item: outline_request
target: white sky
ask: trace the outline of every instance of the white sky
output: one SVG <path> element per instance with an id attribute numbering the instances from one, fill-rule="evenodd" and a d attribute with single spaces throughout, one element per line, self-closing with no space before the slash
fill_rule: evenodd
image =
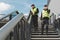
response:
<path id="1" fill-rule="evenodd" d="M 11 5 L 8 4 L 3 2 L 0 2 L 0 12 L 2 12 L 11 8 Z"/>

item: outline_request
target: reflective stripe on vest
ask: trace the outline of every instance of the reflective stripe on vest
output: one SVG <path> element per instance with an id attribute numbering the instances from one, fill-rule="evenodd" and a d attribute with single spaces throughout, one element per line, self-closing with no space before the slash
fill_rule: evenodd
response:
<path id="1" fill-rule="evenodd" d="M 42 14 L 43 19 L 44 17 L 48 17 L 49 18 L 50 17 L 48 12 L 44 10 L 43 9 Z"/>
<path id="2" fill-rule="evenodd" d="M 31 9 L 31 10 L 34 15 L 36 11 L 37 13 L 37 8 L 33 8 L 35 9 Z"/>

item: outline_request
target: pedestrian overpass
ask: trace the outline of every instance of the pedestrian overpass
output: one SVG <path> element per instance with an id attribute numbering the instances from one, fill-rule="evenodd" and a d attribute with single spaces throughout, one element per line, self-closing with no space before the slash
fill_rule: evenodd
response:
<path id="1" fill-rule="evenodd" d="M 44 35 L 41 35 L 41 21 L 39 17 L 38 23 L 39 25 L 38 30 L 39 31 L 35 32 L 33 26 L 32 28 L 31 18 L 29 18 L 29 20 L 26 19 L 23 13 L 19 13 L 18 11 L 15 11 L 5 16 L 0 19 L 0 40 L 60 40 L 60 36 L 59 33 L 55 31 L 54 26 L 50 24 L 49 27 L 48 35 L 47 36 L 44 30 Z M 2 21 L 7 18 L 7 17 L 10 18 L 6 21 Z M 18 14 L 14 16 L 14 15 L 11 14 L 16 13 Z"/>
<path id="2" fill-rule="evenodd" d="M 38 18 L 38 31 L 34 31 L 34 28 L 32 27 L 33 25 L 32 26 L 31 17 L 29 19 L 28 18 L 25 18 L 25 17 L 23 13 L 20 13 L 17 11 L 12 12 L 10 14 L 8 14 L 1 18 L 0 18 L 0 40 L 60 40 L 60 35 L 59 35 L 60 34 L 59 31 L 56 31 L 54 26 L 53 26 L 53 24 L 51 24 L 51 22 L 52 20 L 50 19 L 50 21 L 49 21 L 50 23 L 49 23 L 48 35 L 46 35 L 46 31 L 45 31 L 46 29 L 44 29 L 44 35 L 41 35 L 41 21 L 40 18 Z M 51 10 L 53 10 L 50 5 L 51 5 L 51 2 L 53 3 L 52 1 L 48 0 L 48 5 L 49 5 L 49 7 Z M 53 15 L 54 17 L 51 18 L 55 20 L 57 18 Z M 60 22 L 57 23 L 59 27 Z M 50 13 L 55 13 L 55 11 Z M 14 13 L 16 13 L 16 15 L 13 15 Z M 5 19 L 8 19 L 8 20 L 5 20 Z M 60 30 L 60 28 L 58 28 Z M 56 10 L 57 11 L 57 10 Z M 2 15 L 2 14 L 1 14 Z"/>

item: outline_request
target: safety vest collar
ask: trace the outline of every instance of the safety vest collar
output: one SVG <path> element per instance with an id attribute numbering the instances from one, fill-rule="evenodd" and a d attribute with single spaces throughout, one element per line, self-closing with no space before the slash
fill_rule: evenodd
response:
<path id="1" fill-rule="evenodd" d="M 37 10 L 36 6 L 33 10 L 32 8 L 31 10 L 34 15 Z"/>

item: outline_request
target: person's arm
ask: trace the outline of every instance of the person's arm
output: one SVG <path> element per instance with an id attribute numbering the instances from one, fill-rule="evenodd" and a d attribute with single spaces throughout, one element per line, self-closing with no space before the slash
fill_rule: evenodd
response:
<path id="1" fill-rule="evenodd" d="M 39 9 L 37 7 L 37 13 L 39 13 Z"/>
<path id="2" fill-rule="evenodd" d="M 50 14 L 50 9 L 48 9 L 48 13 Z"/>
<path id="3" fill-rule="evenodd" d="M 30 15 L 31 11 L 30 10 L 27 20 L 29 20 L 31 13 Z"/>
<path id="4" fill-rule="evenodd" d="M 28 21 L 29 19 L 32 14 L 31 10 L 30 9 L 29 15 L 27 19 Z"/>
<path id="5" fill-rule="evenodd" d="M 37 7 L 37 11 L 34 13 L 39 13 L 39 9 Z"/>
<path id="6" fill-rule="evenodd" d="M 30 9 L 30 15 L 33 15 L 32 11 Z"/>

